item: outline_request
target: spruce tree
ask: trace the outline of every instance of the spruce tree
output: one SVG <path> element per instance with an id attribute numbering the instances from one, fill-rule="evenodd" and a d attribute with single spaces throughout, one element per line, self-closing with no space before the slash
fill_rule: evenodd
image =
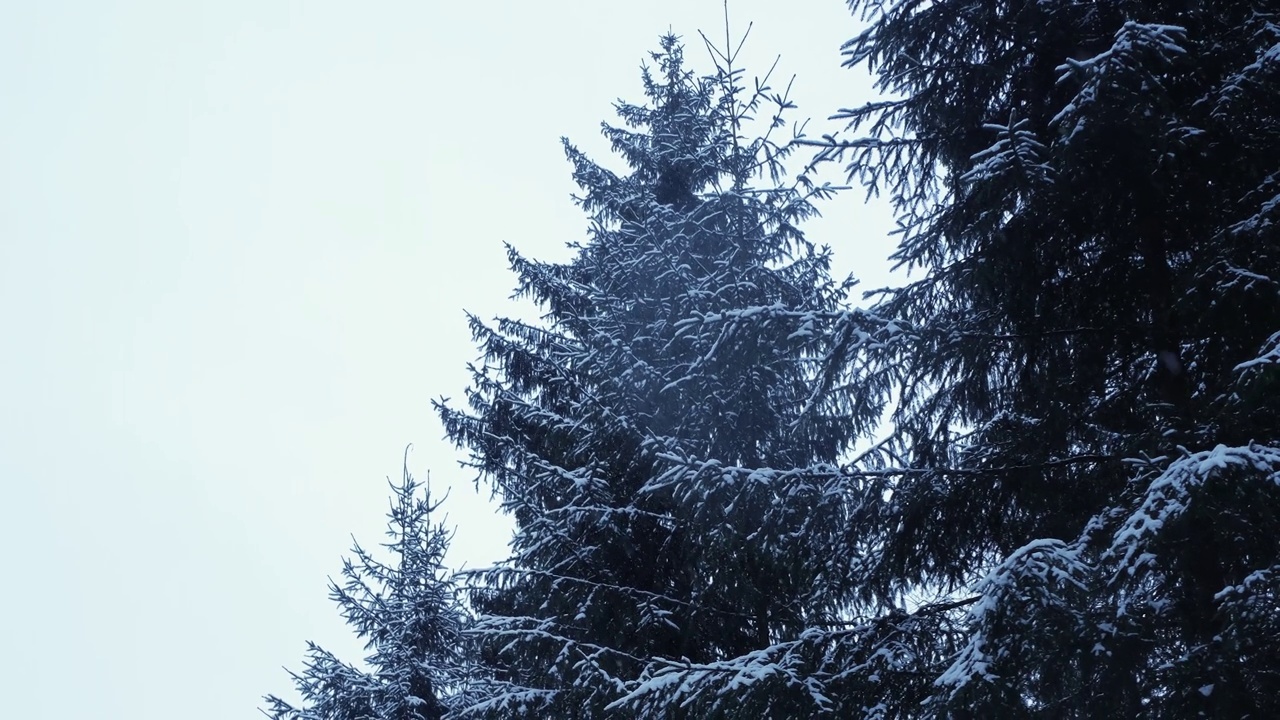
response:
<path id="1" fill-rule="evenodd" d="M 727 51 L 718 55 L 716 72 L 703 78 L 687 69 L 679 40 L 668 35 L 642 75 L 646 104 L 617 103 L 621 124 L 602 130 L 627 168 L 616 174 L 564 142 L 591 231 L 568 263 L 538 262 L 509 250 L 519 294 L 543 308 L 542 323 L 470 320 L 484 360 L 476 366 L 466 409 L 439 405 L 446 429 L 517 522 L 510 559 L 476 576 L 471 601 L 480 615 L 474 636 L 491 677 L 476 686 L 477 700 L 459 716 L 496 718 L 709 717 L 734 715 L 742 708 L 668 701 L 665 689 L 697 669 L 752 656 L 839 610 L 822 553 L 844 520 L 844 501 L 823 492 L 832 467 L 879 415 L 848 380 L 855 348 L 872 340 L 861 316 L 840 309 L 847 286 L 829 278 L 829 254 L 807 242 L 796 225 L 816 211 L 811 201 L 830 192 L 802 175 L 788 181 L 782 166 L 791 138 L 774 139 L 792 103 L 760 82 L 748 93 Z M 764 122 L 761 136 L 747 137 L 753 122 Z"/>
<path id="2" fill-rule="evenodd" d="M 443 564 L 451 534 L 440 525 L 431 525 L 431 516 L 440 506 L 410 475 L 406 469 L 401 483 L 391 483 L 393 495 L 387 522 L 391 563 L 380 560 L 357 544 L 353 548 L 354 559 L 345 559 L 342 572 L 344 583 L 330 582 L 331 598 L 370 653 L 361 667 L 343 661 L 314 643 L 309 643 L 304 671 L 291 674 L 303 702 L 298 707 L 274 695 L 267 696 L 267 715 L 275 720 L 441 720 L 457 697 L 465 679 L 462 634 L 465 618 L 450 576 Z"/>
<path id="3" fill-rule="evenodd" d="M 887 99 L 842 112 L 860 138 L 818 142 L 871 189 L 890 193 L 903 225 L 896 261 L 916 272 L 914 281 L 877 296 L 871 312 L 903 330 L 890 341 L 867 347 L 866 387 L 890 389 L 897 404 L 884 454 L 849 471 L 850 531 L 833 549 L 859 589 L 850 631 L 813 631 L 808 653 L 792 647 L 793 667 L 821 688 L 840 717 L 1280 717 L 1280 584 L 1280 408 L 1275 401 L 1280 321 L 1280 12 L 1273 2 L 1009 0 L 851 0 L 868 28 L 846 45 L 848 65 L 873 69 Z"/>

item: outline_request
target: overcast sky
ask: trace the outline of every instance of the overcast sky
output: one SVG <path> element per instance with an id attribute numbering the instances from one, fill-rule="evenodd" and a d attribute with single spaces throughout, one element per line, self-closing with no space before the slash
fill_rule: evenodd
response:
<path id="1" fill-rule="evenodd" d="M 710 68 L 696 30 L 722 37 L 721 0 L 485 2 L 268 0 L 187 1 L 43 0 L 5 3 L 0 17 L 0 545 L 7 557 L 0 579 L 0 687 L 4 717 L 30 719 L 220 720 L 257 717 L 261 694 L 291 691 L 283 665 L 298 668 L 308 638 L 354 658 L 358 649 L 326 597 L 326 577 L 336 573 L 354 534 L 370 546 L 381 539 L 389 476 L 399 476 L 404 446 L 414 443 L 409 467 L 439 491 L 454 486 L 447 508 L 458 529 L 450 562 L 475 567 L 500 557 L 511 528 L 473 488 L 429 405 L 432 398 L 461 396 L 475 351 L 466 331 L 463 309 L 488 317 L 511 310 L 504 241 L 539 259 L 567 258 L 564 243 L 585 239 L 586 220 L 569 198 L 574 189 L 558 138 L 565 134 L 596 157 L 608 159 L 598 128 L 616 98 L 641 99 L 638 66 L 668 27 L 686 38 L 694 66 Z M 795 75 L 796 117 L 822 117 L 870 97 L 865 72 L 840 69 L 839 46 L 857 27 L 841 0 L 732 1 L 734 31 L 756 22 L 744 53 L 759 73 L 779 54 L 778 82 Z M 808 234 L 834 248 L 840 270 L 882 284 L 890 220 L 855 191 L 828 206 Z"/>

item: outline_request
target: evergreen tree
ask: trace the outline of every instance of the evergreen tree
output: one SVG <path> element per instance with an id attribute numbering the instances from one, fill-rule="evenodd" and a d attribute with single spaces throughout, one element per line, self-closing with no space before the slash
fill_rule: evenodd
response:
<path id="1" fill-rule="evenodd" d="M 824 141 L 826 157 L 848 160 L 850 174 L 893 197 L 903 228 L 896 260 L 923 276 L 880 296 L 871 313 L 904 329 L 890 341 L 869 347 L 869 388 L 893 388 L 895 433 L 882 456 L 849 472 L 850 531 L 833 550 L 861 588 L 850 631 L 811 631 L 808 645 L 786 648 L 795 673 L 816 682 L 841 717 L 1280 717 L 1280 406 L 1275 401 L 1280 321 L 1280 8 L 1270 1 L 1144 0 L 851 0 L 868 28 L 846 45 L 849 66 L 870 66 L 888 99 L 844 112 L 861 139 Z"/>
<path id="2" fill-rule="evenodd" d="M 344 662 L 314 643 L 309 643 L 304 671 L 291 674 L 303 703 L 297 707 L 275 696 L 267 696 L 268 716 L 276 720 L 441 720 L 463 682 L 462 632 L 464 616 L 443 562 L 451 535 L 441 526 L 431 526 L 431 515 L 441 504 L 431 500 L 429 490 L 419 495 L 420 485 L 408 474 L 407 465 L 401 484 L 391 483 L 393 494 L 387 531 L 393 563 L 384 563 L 356 544 L 353 548 L 354 559 L 344 559 L 343 584 L 330 583 L 331 597 L 371 654 L 363 660 L 367 669 Z"/>
<path id="3" fill-rule="evenodd" d="M 460 716 L 502 718 L 727 717 L 743 710 L 711 703 L 669 703 L 665 689 L 697 669 L 752 656 L 839 611 L 822 553 L 844 521 L 844 501 L 824 492 L 830 469 L 879 415 L 847 379 L 853 350 L 872 340 L 861 316 L 840 310 L 847 286 L 830 280 L 828 254 L 805 241 L 796 224 L 815 212 L 810 200 L 829 193 L 802 177 L 783 183 L 786 148 L 771 139 L 791 103 L 762 83 L 747 93 L 728 53 L 720 53 L 715 75 L 700 78 L 686 68 L 680 43 L 668 35 L 642 75 L 647 105 L 617 104 L 622 126 L 604 125 L 604 133 L 629 169 L 618 175 L 564 143 L 592 227 L 568 263 L 538 262 L 509 251 L 521 295 L 535 300 L 545 311 L 542 323 L 470 321 L 484 356 L 468 393 L 469 409 L 439 406 L 449 437 L 472 453 L 472 462 L 517 521 L 511 559 L 477 576 L 471 602 L 481 615 L 476 630 L 481 660 L 493 673 Z M 768 130 L 750 139 L 745 130 L 759 113 Z"/>

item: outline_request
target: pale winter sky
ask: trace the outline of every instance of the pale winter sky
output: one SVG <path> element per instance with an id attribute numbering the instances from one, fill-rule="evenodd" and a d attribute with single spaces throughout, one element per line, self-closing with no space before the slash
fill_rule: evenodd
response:
<path id="1" fill-rule="evenodd" d="M 48 719 L 206 720 L 257 717 L 261 694 L 291 692 L 284 666 L 298 668 L 308 638 L 355 659 L 359 650 L 326 597 L 326 577 L 335 574 L 354 534 L 370 546 L 381 539 L 389 476 L 398 477 L 404 445 L 414 443 L 410 469 L 450 495 L 454 565 L 485 565 L 501 555 L 511 527 L 472 486 L 429 405 L 432 397 L 461 397 L 474 351 L 464 324 L 464 307 L 486 318 L 511 309 L 503 242 L 541 259 L 567 258 L 564 243 L 585 238 L 586 220 L 568 197 L 575 190 L 557 138 L 565 134 L 598 158 L 609 159 L 598 129 L 616 98 L 641 99 L 637 67 L 668 27 L 686 38 L 694 65 L 709 69 L 697 29 L 722 37 L 721 0 L 486 2 L 267 0 L 189 1 L 43 0 L 5 3 L 0 18 L 0 543 L 6 556 L 0 589 L 0 690 L 5 718 Z M 732 1 L 735 32 L 755 21 L 745 56 L 759 73 L 779 54 L 778 85 L 794 74 L 798 114 L 817 118 L 870 97 L 865 71 L 841 70 L 838 48 L 857 28 L 841 0 Z M 834 247 L 840 268 L 882 285 L 890 220 L 855 191 L 828 206 L 809 236 Z"/>

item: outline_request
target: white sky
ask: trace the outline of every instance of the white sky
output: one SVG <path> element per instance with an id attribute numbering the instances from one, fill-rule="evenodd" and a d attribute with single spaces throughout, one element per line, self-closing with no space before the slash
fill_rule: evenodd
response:
<path id="1" fill-rule="evenodd" d="M 586 220 L 568 198 L 574 188 L 558 140 L 562 134 L 613 165 L 597 129 L 617 97 L 640 100 L 638 65 L 669 27 L 686 38 L 694 66 L 708 68 L 696 29 L 721 37 L 721 0 L 428 2 L 38 0 L 0 8 L 0 546 L 6 554 L 0 590 L 0 688 L 6 718 L 215 719 L 257 717 L 261 694 L 292 691 L 282 665 L 298 668 L 308 638 L 354 658 L 356 647 L 326 596 L 326 576 L 336 574 L 354 532 L 367 546 L 380 542 L 389 476 L 398 477 L 404 445 L 415 444 L 409 466 L 438 489 L 455 486 L 447 508 L 458 529 L 451 562 L 484 565 L 501 556 L 510 526 L 475 492 L 430 407 L 432 397 L 461 397 L 473 351 L 462 309 L 487 317 L 510 310 L 504 240 L 537 258 L 564 258 L 564 243 L 585 238 Z M 796 74 L 797 118 L 826 115 L 869 98 L 865 73 L 841 70 L 838 49 L 857 27 L 841 0 L 732 1 L 737 32 L 753 19 L 747 69 L 761 72 L 780 53 L 778 86 Z M 841 272 L 853 271 L 871 286 L 883 284 L 889 220 L 853 190 L 808 227 L 811 239 L 833 245 Z"/>

